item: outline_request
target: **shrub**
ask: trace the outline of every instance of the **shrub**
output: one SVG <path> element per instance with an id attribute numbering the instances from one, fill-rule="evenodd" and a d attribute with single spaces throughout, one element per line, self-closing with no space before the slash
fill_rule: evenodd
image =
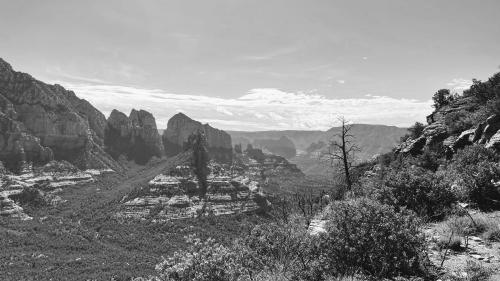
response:
<path id="1" fill-rule="evenodd" d="M 442 233 L 439 237 L 439 240 L 436 242 L 438 247 L 440 250 L 449 249 L 456 251 L 460 251 L 462 249 L 461 246 L 461 240 L 460 236 L 457 235 L 450 232 L 444 232 L 446 233 Z"/>
<path id="2" fill-rule="evenodd" d="M 22 190 L 21 193 L 14 195 L 10 196 L 11 199 L 21 204 L 22 205 L 26 205 L 30 206 L 35 207 L 43 206 L 47 204 L 45 200 L 44 199 L 42 192 L 37 189 L 38 188 L 31 187 L 27 187 Z"/>
<path id="3" fill-rule="evenodd" d="M 384 185 L 374 192 L 372 196 L 383 203 L 396 207 L 397 211 L 400 207 L 404 207 L 414 211 L 419 215 L 434 220 L 443 218 L 447 213 L 455 201 L 454 196 L 446 181 L 440 173 L 435 173 L 413 165 L 404 164 L 398 169 L 392 169 L 386 175 L 383 183 Z"/>
<path id="4" fill-rule="evenodd" d="M 480 209 L 491 209 L 500 207 L 497 202 L 500 200 L 500 192 L 495 184 L 500 178 L 500 173 L 499 156 L 493 150 L 485 148 L 482 146 L 477 145 L 467 147 L 455 154 L 452 163 L 449 167 L 448 172 L 448 177 L 453 179 L 455 183 L 455 193 L 458 198 L 462 200 L 477 204 Z"/>
<path id="5" fill-rule="evenodd" d="M 434 106 L 437 109 L 449 104 L 453 99 L 453 97 L 448 89 L 441 89 L 437 91 L 432 98 L 434 103 L 433 107 Z"/>
<path id="6" fill-rule="evenodd" d="M 491 269 L 485 267 L 480 263 L 472 260 L 468 260 L 466 265 L 464 269 L 458 271 L 453 275 L 451 277 L 450 281 L 485 281 L 490 280 L 490 277 L 493 273 Z"/>
<path id="7" fill-rule="evenodd" d="M 191 236 L 186 239 L 189 244 L 188 250 L 175 252 L 173 256 L 167 259 L 163 259 L 161 263 L 156 266 L 156 270 L 160 273 L 160 277 L 164 280 L 187 281 L 199 281 L 212 280 L 229 281 L 236 280 L 242 273 L 242 268 L 238 262 L 240 260 L 236 252 L 231 249 L 216 242 L 212 239 L 202 241 L 199 239 Z"/>
<path id="8" fill-rule="evenodd" d="M 476 213 L 469 216 L 462 216 L 458 217 L 454 216 L 450 218 L 446 221 L 444 223 L 450 230 L 459 235 L 465 237 L 473 235 L 482 236 L 485 240 L 490 241 L 500 241 L 500 227 L 497 220 L 489 217 L 482 213 Z"/>
<path id="9" fill-rule="evenodd" d="M 472 120 L 468 117 L 472 114 L 470 112 L 463 110 L 460 111 L 452 112 L 446 115 L 445 116 L 445 124 L 447 128 L 449 134 L 457 134 L 462 132 L 471 128 L 475 125 L 477 124 Z"/>
<path id="10" fill-rule="evenodd" d="M 277 223 L 257 226 L 252 230 L 250 234 L 239 241 L 239 252 L 247 252 L 244 267 L 254 272 L 262 271 L 265 275 L 282 276 L 287 280 L 298 278 L 298 280 L 319 280 L 317 274 L 322 274 L 316 271 L 320 268 L 319 263 L 320 250 L 318 240 L 308 234 L 306 228 L 304 219 L 302 217 L 292 216 L 289 223 Z"/>
<path id="11" fill-rule="evenodd" d="M 392 207 L 367 199 L 359 199 L 351 201 L 341 201 L 331 204 L 330 208 L 324 213 L 323 218 L 327 219 L 327 234 L 322 241 L 321 247 L 323 250 L 321 258 L 324 270 L 334 276 L 351 275 L 357 272 L 362 272 L 377 277 L 414 276 L 422 274 L 422 258 L 421 254 L 425 252 L 425 241 L 420 229 L 420 221 L 413 213 L 403 208 L 400 212 L 396 212 Z"/>
<path id="12" fill-rule="evenodd" d="M 416 162 L 419 166 L 423 168 L 434 172 L 438 170 L 439 166 L 443 163 L 443 151 L 441 148 L 435 147 L 435 149 L 431 149 L 427 147 L 423 150 L 423 153 L 417 157 L 417 161 Z"/>
<path id="13" fill-rule="evenodd" d="M 500 228 L 497 223 L 496 227 L 493 227 L 488 229 L 483 233 L 482 237 L 486 240 L 490 242 L 500 242 Z"/>

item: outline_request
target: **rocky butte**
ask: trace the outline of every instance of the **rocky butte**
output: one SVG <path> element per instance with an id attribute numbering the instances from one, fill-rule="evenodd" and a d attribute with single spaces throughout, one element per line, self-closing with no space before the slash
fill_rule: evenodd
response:
<path id="1" fill-rule="evenodd" d="M 109 169 L 119 170 L 120 166 L 103 150 L 103 140 L 106 123 L 105 116 L 85 100 L 79 98 L 71 91 L 65 89 L 59 85 L 49 85 L 37 80 L 28 74 L 14 71 L 10 65 L 0 58 L 0 159 L 11 171 L 18 171 L 23 163 L 27 161 L 36 164 L 43 164 L 53 160 L 66 160 L 82 169 Z"/>
<path id="2" fill-rule="evenodd" d="M 190 118 L 182 113 L 177 113 L 168 121 L 167 128 L 163 133 L 162 137 L 165 150 L 167 156 L 173 156 L 183 151 L 183 147 L 189 136 L 199 130 L 203 131 L 207 138 L 209 154 L 212 160 L 222 163 L 232 163 L 232 145 L 231 136 L 227 133 L 225 131 L 214 128 L 207 124 L 203 124 Z"/>
<path id="3" fill-rule="evenodd" d="M 123 155 L 139 164 L 146 164 L 153 156 L 160 157 L 164 156 L 164 148 L 161 137 L 158 132 L 155 119 L 152 114 L 144 110 L 138 110 L 133 109 L 128 117 L 123 113 L 117 110 L 113 110 L 107 121 L 104 141 L 106 150 L 112 157 L 116 159 L 121 155 Z"/>

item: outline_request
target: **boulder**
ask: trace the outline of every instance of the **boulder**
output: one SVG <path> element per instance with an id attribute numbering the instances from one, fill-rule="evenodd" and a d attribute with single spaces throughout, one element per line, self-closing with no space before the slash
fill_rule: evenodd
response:
<path id="1" fill-rule="evenodd" d="M 187 141 L 190 135 L 200 130 L 204 132 L 207 139 L 208 148 L 211 159 L 221 163 L 232 163 L 232 147 L 231 136 L 227 133 L 225 131 L 214 128 L 207 124 L 203 124 L 190 118 L 181 112 L 175 115 L 168 121 L 167 128 L 163 133 L 162 137 L 166 155 L 168 156 L 172 156 L 176 155 L 184 150 L 184 145 Z"/>
<path id="2" fill-rule="evenodd" d="M 500 151 L 500 131 L 497 131 L 489 140 L 486 144 L 485 147 L 488 148 L 492 148 L 498 150 L 496 151 Z"/>
<path id="3" fill-rule="evenodd" d="M 417 155 L 421 153 L 426 144 L 427 140 L 425 136 L 422 136 L 414 140 L 407 140 L 404 144 L 403 142 L 402 147 L 400 150 L 401 153 L 406 154 L 408 153 L 412 155 Z"/>
<path id="4" fill-rule="evenodd" d="M 456 151 L 459 149 L 461 149 L 468 145 L 472 145 L 473 143 L 474 135 L 476 131 L 476 129 L 468 129 L 470 130 L 463 131 L 460 135 L 455 141 L 452 146 L 452 148 L 455 152 Z"/>
<path id="5" fill-rule="evenodd" d="M 426 137 L 426 145 L 429 146 L 436 144 L 444 140 L 448 137 L 448 134 L 446 126 L 441 122 L 436 122 L 432 124 L 425 127 L 422 134 Z"/>
<path id="6" fill-rule="evenodd" d="M 490 139 L 500 128 L 500 115 L 495 115 L 490 116 L 487 120 L 486 120 L 484 129 L 480 140 L 479 143 L 483 144 L 487 143 Z"/>
<path id="7" fill-rule="evenodd" d="M 480 123 L 475 129 L 474 135 L 472 141 L 474 143 L 478 143 L 482 137 L 483 136 L 483 132 L 486 126 L 486 123 Z"/>

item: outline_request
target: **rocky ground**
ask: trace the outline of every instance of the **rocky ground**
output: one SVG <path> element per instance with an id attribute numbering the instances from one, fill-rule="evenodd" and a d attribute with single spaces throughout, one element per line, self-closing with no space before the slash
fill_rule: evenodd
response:
<path id="1" fill-rule="evenodd" d="M 471 278 L 471 272 L 467 272 L 467 266 L 472 263 L 480 266 L 487 270 L 491 271 L 492 275 L 489 280 L 500 280 L 500 242 L 494 242 L 486 240 L 485 238 L 474 235 L 467 237 L 460 237 L 460 248 L 452 250 L 439 249 L 438 241 L 442 240 L 440 236 L 441 223 L 428 224 L 424 231 L 429 244 L 429 260 L 439 269 L 443 275 L 442 280 L 453 280 L 452 277 L 459 277 L 465 280 L 476 280 Z M 492 213 L 480 213 L 484 216 L 490 218 L 498 224 L 500 224 L 500 212 L 494 212 Z"/>
<path id="2" fill-rule="evenodd" d="M 145 219 L 153 215 L 155 222 L 162 222 L 168 220 L 195 218 L 200 215 L 213 215 L 217 216 L 233 214 L 243 212 L 251 212 L 259 209 L 257 196 L 261 196 L 256 186 L 258 183 L 242 176 L 233 177 L 227 176 L 213 176 L 208 179 L 209 185 L 206 201 L 201 201 L 196 192 L 190 192 L 190 187 L 196 190 L 198 187 L 198 183 L 193 176 L 182 177 L 178 176 L 167 176 L 160 174 L 148 183 L 147 186 L 140 191 L 140 195 L 134 198 L 126 198 L 123 203 L 124 209 L 117 214 L 117 218 L 128 219 Z M 201 213 L 205 207 L 205 214 Z"/>

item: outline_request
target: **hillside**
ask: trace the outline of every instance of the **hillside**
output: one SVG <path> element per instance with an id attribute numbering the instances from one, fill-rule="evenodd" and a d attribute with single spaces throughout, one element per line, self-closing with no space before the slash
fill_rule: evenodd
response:
<path id="1" fill-rule="evenodd" d="M 103 150 L 103 143 L 106 121 L 105 116 L 88 102 L 77 97 L 74 92 L 65 89 L 59 85 L 50 85 L 37 80 L 28 74 L 16 71 L 5 61 L 0 58 L 0 121 L 1 125 L 0 140 L 0 161 L 3 161 L 7 168 L 18 172 L 23 164 L 27 162 L 43 165 L 52 160 L 66 160 L 83 169 L 95 168 L 120 170 L 120 166 Z"/>

